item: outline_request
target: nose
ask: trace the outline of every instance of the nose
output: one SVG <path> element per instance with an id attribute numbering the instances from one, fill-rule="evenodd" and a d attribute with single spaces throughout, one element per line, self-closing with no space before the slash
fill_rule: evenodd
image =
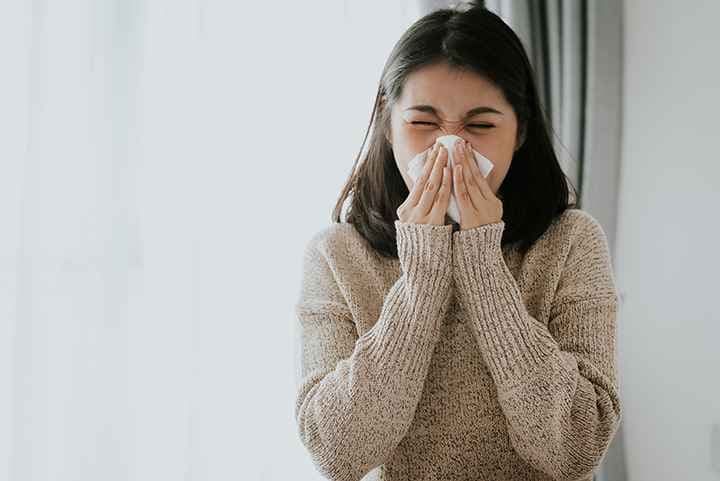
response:
<path id="1" fill-rule="evenodd" d="M 442 121 L 444 122 L 440 125 L 440 129 L 447 135 L 455 135 L 464 128 L 465 124 L 463 121 Z M 452 127 L 452 125 L 456 125 L 456 127 Z"/>
<path id="2" fill-rule="evenodd" d="M 459 133 L 459 131 L 463 129 L 462 128 L 458 129 L 454 129 L 451 131 L 447 129 L 443 128 L 441 130 L 443 131 L 444 135 L 454 135 L 463 139 L 466 143 L 470 143 L 470 140 L 469 140 Z"/>

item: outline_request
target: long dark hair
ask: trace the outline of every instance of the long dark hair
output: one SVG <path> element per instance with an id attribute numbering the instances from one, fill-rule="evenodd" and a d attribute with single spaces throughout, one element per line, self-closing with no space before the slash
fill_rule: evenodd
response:
<path id="1" fill-rule="evenodd" d="M 516 243 L 523 253 L 544 233 L 554 219 L 570 207 L 569 191 L 570 181 L 565 175 L 557 159 L 549 132 L 548 124 L 538 96 L 534 72 L 523 45 L 513 30 L 498 16 L 480 5 L 472 5 L 465 9 L 448 8 L 437 10 L 421 18 L 409 27 L 394 47 L 383 69 L 369 126 L 350 175 L 332 213 L 332 220 L 339 223 L 343 206 L 349 197 L 350 201 L 346 219 L 381 256 L 397 258 L 396 235 L 394 221 L 398 218 L 396 210 L 410 193 L 398 169 L 388 137 L 390 130 L 390 115 L 393 104 L 399 99 L 407 76 L 418 68 L 440 62 L 447 62 L 450 66 L 469 70 L 482 75 L 497 85 L 513 108 L 518 120 L 518 131 L 524 140 L 520 148 L 515 151 L 508 171 L 497 194 L 503 200 L 503 219 L 505 226 L 501 244 Z M 371 130 L 370 143 L 362 162 L 357 165 Z"/>

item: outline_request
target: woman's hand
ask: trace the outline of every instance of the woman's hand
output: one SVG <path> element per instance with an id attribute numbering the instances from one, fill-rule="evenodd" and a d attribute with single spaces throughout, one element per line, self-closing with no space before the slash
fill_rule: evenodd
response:
<path id="1" fill-rule="evenodd" d="M 397 209 L 398 219 L 402 222 L 409 223 L 445 225 L 445 216 L 449 202 L 451 188 L 450 179 L 450 168 L 446 167 L 448 154 L 444 147 L 437 141 L 433 148 L 428 154 L 422 173 L 413 186 L 407 198 Z"/>
<path id="2" fill-rule="evenodd" d="M 460 215 L 460 229 L 471 229 L 479 226 L 498 222 L 502 220 L 503 210 L 503 203 L 493 192 L 476 163 L 472 151 L 472 147 L 463 140 L 458 140 L 455 144 L 456 153 L 455 158 L 459 161 L 454 164 L 453 182 Z"/>

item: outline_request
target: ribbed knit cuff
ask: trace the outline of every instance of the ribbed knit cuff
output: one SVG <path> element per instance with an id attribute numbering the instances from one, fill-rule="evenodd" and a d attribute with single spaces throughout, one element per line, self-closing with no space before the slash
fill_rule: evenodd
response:
<path id="1" fill-rule="evenodd" d="M 397 219 L 395 222 L 397 247 L 399 259 L 404 267 L 409 267 L 412 255 L 414 263 L 422 263 L 432 267 L 449 263 L 451 259 L 452 235 L 452 225 L 420 224 L 403 222 Z"/>
<path id="2" fill-rule="evenodd" d="M 444 314 L 449 306 L 452 278 L 452 226 L 406 223 L 395 221 L 398 254 L 401 265 L 402 275 L 391 288 L 386 297 L 378 322 L 358 340 L 368 353 L 373 363 L 384 367 L 377 373 L 395 376 L 399 374 L 415 378 L 424 374 L 437 339 Z"/>
<path id="3" fill-rule="evenodd" d="M 476 264 L 480 262 L 486 263 L 491 262 L 496 262 L 502 259 L 501 241 L 505 226 L 504 221 L 501 221 L 489 224 L 486 224 L 470 229 L 459 230 L 453 233 L 453 244 L 463 251 L 464 256 L 454 256 L 454 261 L 460 268 L 464 267 L 467 263 L 460 262 L 464 257 L 471 263 Z"/>
<path id="4" fill-rule="evenodd" d="M 435 291 L 447 289 L 452 281 L 452 225 L 443 225 L 406 223 L 396 220 L 395 224 L 398 255 L 402 270 L 406 275 L 410 287 L 419 294 L 432 295 Z"/>
<path id="5" fill-rule="evenodd" d="M 505 223 L 501 221 L 469 229 L 461 230 L 453 233 L 453 272 L 459 300 L 470 319 L 493 377 L 501 383 L 509 382 L 544 363 L 555 351 L 552 347 L 553 340 L 546 327 L 530 318 L 518 287 L 502 256 L 501 241 Z"/>
<path id="6" fill-rule="evenodd" d="M 377 322 L 359 338 L 358 342 L 367 353 L 378 383 L 390 387 L 398 383 L 405 384 L 406 380 L 421 381 L 427 372 L 427 367 L 439 336 L 443 317 L 449 305 L 450 296 L 443 292 L 419 296 L 414 301 L 410 296 L 406 282 L 402 277 L 393 285 L 388 293 Z"/>

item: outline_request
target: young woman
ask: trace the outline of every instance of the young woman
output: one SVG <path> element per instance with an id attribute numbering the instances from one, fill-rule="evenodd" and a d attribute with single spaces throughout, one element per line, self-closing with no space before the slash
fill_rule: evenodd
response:
<path id="1" fill-rule="evenodd" d="M 335 208 L 333 223 L 312 237 L 305 250 L 302 285 L 296 309 L 301 367 L 294 412 L 300 438 L 317 469 L 330 480 L 359 480 L 372 470 L 383 480 L 591 480 L 622 420 L 615 359 L 615 336 L 618 302 L 606 235 L 596 219 L 570 202 L 568 183 L 555 155 L 527 55 L 517 36 L 498 16 L 480 6 L 466 10 L 444 9 L 425 16 L 412 25 L 397 43 L 383 71 L 371 122 L 372 134 L 366 156 L 355 168 Z M 448 153 L 434 141 L 447 134 L 460 136 L 453 172 L 448 167 Z M 434 145 L 415 183 L 406 171 L 410 159 Z M 486 179 L 478 169 L 471 148 L 491 160 L 494 166 Z M 461 214 L 459 223 L 450 223 L 446 213 L 452 188 Z M 346 221 L 339 220 L 344 201 L 351 201 Z"/>

